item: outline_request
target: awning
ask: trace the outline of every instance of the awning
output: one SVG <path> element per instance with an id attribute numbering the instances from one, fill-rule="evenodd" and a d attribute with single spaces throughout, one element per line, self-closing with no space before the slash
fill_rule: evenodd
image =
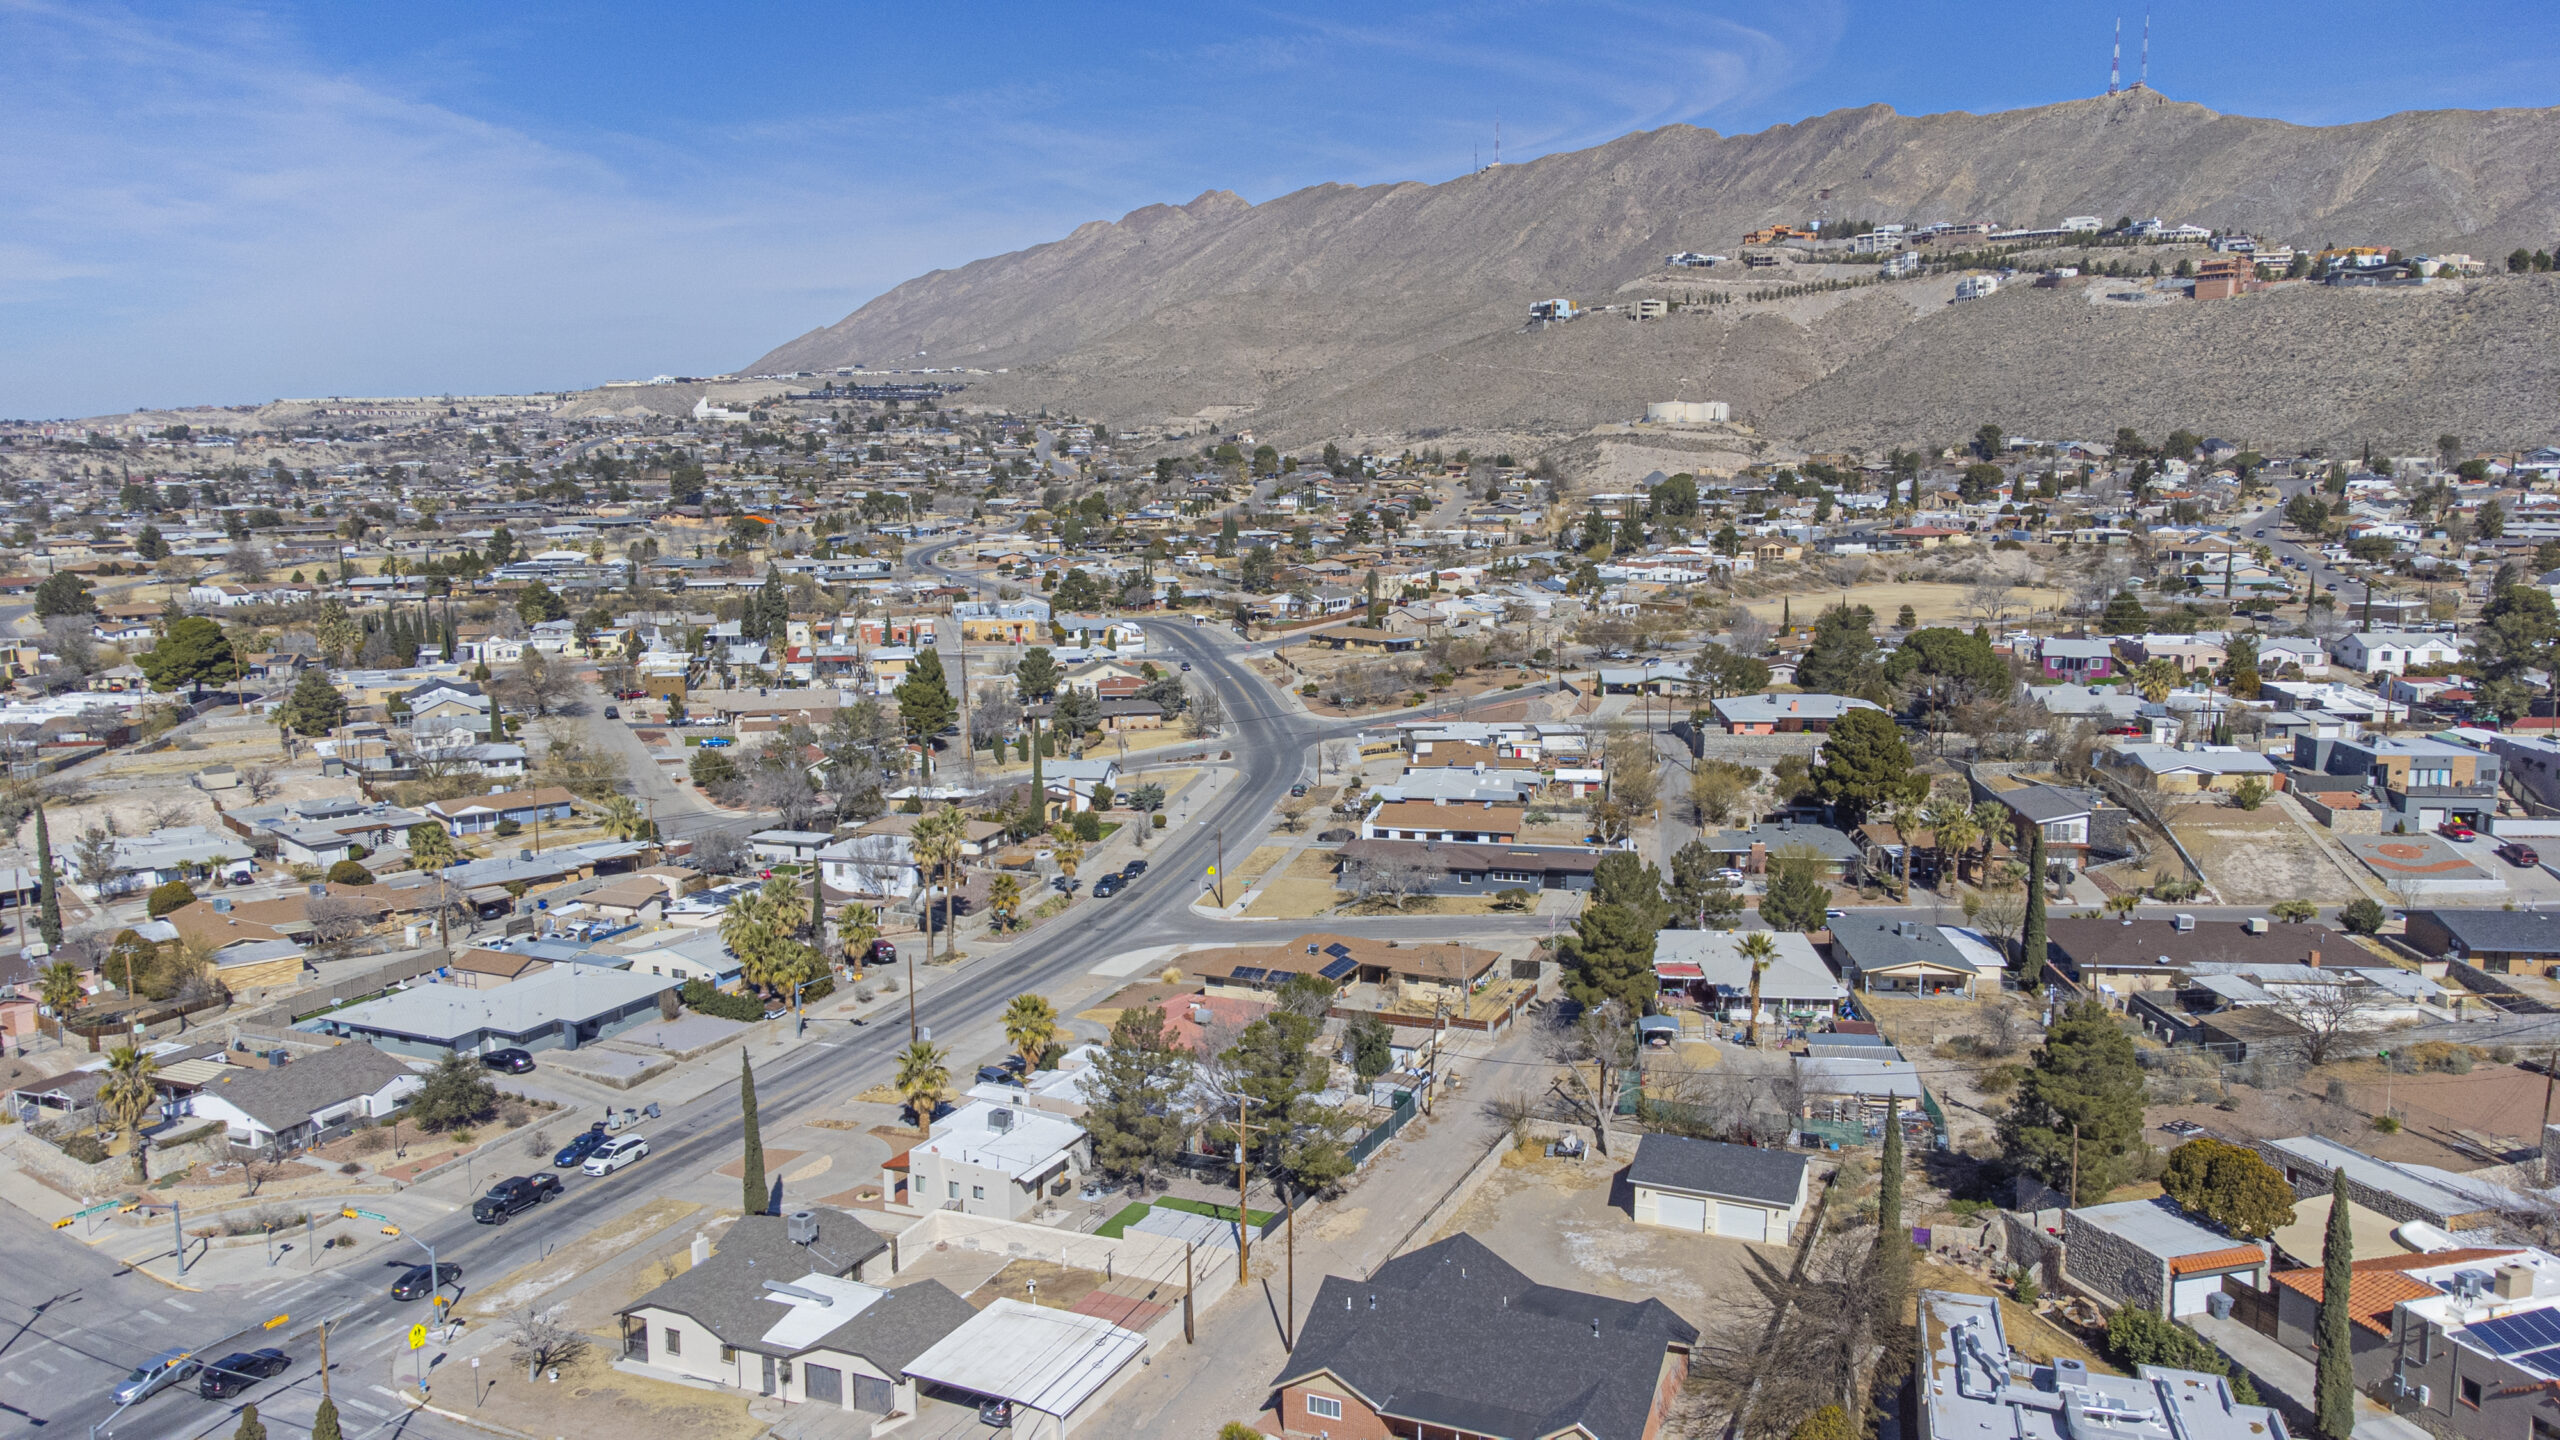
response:
<path id="1" fill-rule="evenodd" d="M 1657 961 L 1654 967 L 1659 980 L 1697 981 L 1703 978 L 1703 967 L 1697 963 L 1676 961 Z"/>

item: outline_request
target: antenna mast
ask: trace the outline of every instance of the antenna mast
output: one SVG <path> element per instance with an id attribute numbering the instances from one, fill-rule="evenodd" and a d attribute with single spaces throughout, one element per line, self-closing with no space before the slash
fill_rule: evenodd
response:
<path id="1" fill-rule="evenodd" d="M 2138 80 L 2135 89 L 2147 89 L 2148 48 L 2150 25 L 2150 15 L 2145 13 Z"/>
<path id="2" fill-rule="evenodd" d="M 2115 23 L 2115 40 L 2111 51 L 2110 76 L 2107 94 L 2113 97 L 2120 92 L 2121 19 L 2119 16 Z"/>

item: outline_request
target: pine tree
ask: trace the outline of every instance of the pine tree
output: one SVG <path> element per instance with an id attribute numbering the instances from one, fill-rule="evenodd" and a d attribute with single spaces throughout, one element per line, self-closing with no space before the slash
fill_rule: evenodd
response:
<path id="1" fill-rule="evenodd" d="M 243 1407 L 239 1423 L 233 1434 L 233 1440 L 267 1440 L 267 1431 L 259 1417 L 256 1404 L 248 1404 Z"/>
<path id="2" fill-rule="evenodd" d="M 743 1213 L 753 1215 L 765 1214 L 770 1207 L 770 1189 L 766 1178 L 753 1073 L 748 1056 L 741 1054 L 741 1104 L 744 1139 L 742 1175 Z"/>
<path id="3" fill-rule="evenodd" d="M 58 882 L 46 811 L 40 804 L 36 810 L 37 831 L 36 842 L 40 888 L 40 933 L 48 948 L 58 949 L 63 941 L 58 892 Z"/>
<path id="4" fill-rule="evenodd" d="M 2047 958 L 2047 920 L 2044 878 L 2047 861 L 2042 824 L 2033 824 L 2030 831 L 2027 896 L 2021 943 L 2020 978 L 2022 988 L 2032 990 L 2041 985 Z"/>
<path id="5" fill-rule="evenodd" d="M 337 1411 L 332 1399 L 324 1396 L 316 1410 L 310 1433 L 310 1440 L 343 1440 Z"/>
<path id="6" fill-rule="evenodd" d="M 2351 1440 L 2355 1425 L 2355 1389 L 2351 1354 L 2350 1305 L 2353 1247 L 2351 1224 L 2352 1205 L 2347 1192 L 2346 1176 L 2342 1168 L 2333 1174 L 2332 1203 L 2322 1253 L 2323 1291 L 2316 1325 L 2316 1425 L 2326 1440 Z"/>

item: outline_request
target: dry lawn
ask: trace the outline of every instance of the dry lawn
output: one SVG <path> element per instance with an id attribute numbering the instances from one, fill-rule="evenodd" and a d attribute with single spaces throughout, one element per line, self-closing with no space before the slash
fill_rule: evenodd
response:
<path id="1" fill-rule="evenodd" d="M 1288 854 L 1291 847 L 1284 845 L 1266 845 L 1258 847 L 1240 863 L 1230 868 L 1228 879 L 1231 886 L 1241 885 L 1248 888 L 1278 864 Z"/>
<path id="2" fill-rule="evenodd" d="M 1265 881 L 1260 894 L 1244 913 L 1249 918 L 1307 919 L 1330 913 L 1342 898 L 1335 886 L 1333 872 L 1334 854 L 1328 850 L 1311 848 L 1300 853 L 1277 878 Z M 1231 904 L 1238 893 L 1232 886 L 1228 892 Z M 1215 895 L 1205 896 L 1213 904 Z"/>
<path id="3" fill-rule="evenodd" d="M 2228 904 L 2260 905 L 2288 898 L 2310 899 L 2328 905 L 2364 898 L 2364 894 L 2277 800 L 2253 812 L 2232 807 L 2182 806 L 2171 822 L 2180 841 L 2194 855 L 2218 895 Z"/>
<path id="4" fill-rule="evenodd" d="M 1744 607 L 1760 619 L 1776 622 L 1791 608 L 1798 623 L 1809 623 L 1820 610 L 1843 600 L 1874 609 L 1880 627 L 1893 624 L 1901 606 L 1910 605 L 1922 623 L 1962 621 L 1969 625 L 1979 618 L 1966 609 L 1970 586 L 1951 582 L 1876 583 L 1848 587 L 1822 586 L 1809 580 L 1788 594 L 1753 600 Z M 2060 589 L 2015 587 L 2008 596 L 2011 618 L 2019 618 L 2036 611 L 2058 611 L 2069 598 Z"/>
<path id="5" fill-rule="evenodd" d="M 755 1440 L 768 1432 L 767 1423 L 752 1416 L 747 1394 L 716 1392 L 613 1370 L 608 1363 L 611 1344 L 598 1340 L 579 1361 L 562 1368 L 558 1383 L 526 1381 L 520 1368 L 502 1363 L 483 1372 L 487 1392 L 480 1411 L 505 1418 L 506 1426 L 524 1435 L 609 1435 L 630 1440 Z M 459 1410 L 469 1405 L 467 1371 L 437 1385 L 439 1406 Z"/>
<path id="6" fill-rule="evenodd" d="M 521 1267 L 492 1284 L 476 1286 L 460 1308 L 465 1316 L 502 1317 L 533 1303 L 562 1284 L 601 1265 L 703 1208 L 700 1203 L 659 1197 L 604 1227 L 587 1232 L 544 1258 Z"/>
<path id="7" fill-rule="evenodd" d="M 1922 1259 L 1915 1267 L 1914 1289 L 1936 1289 L 1969 1294 L 1998 1296 L 2004 1333 L 2010 1346 L 2034 1362 L 2048 1364 L 2059 1355 L 2079 1359 L 2099 1373 L 2118 1374 L 2122 1371 L 2080 1342 L 2075 1336 L 1998 1291 L 1982 1277 L 1970 1271 Z"/>

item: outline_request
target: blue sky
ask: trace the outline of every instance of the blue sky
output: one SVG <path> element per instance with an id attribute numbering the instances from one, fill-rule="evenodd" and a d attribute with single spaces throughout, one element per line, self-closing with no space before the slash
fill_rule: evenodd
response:
<path id="1" fill-rule="evenodd" d="M 1498 113 L 1507 159 L 1578 148 L 1676 121 L 1737 133 L 1878 100 L 1905 112 L 2009 109 L 2102 91 L 2112 4 L 2052 3 L 1375 3 L 1335 6 L 930 4 L 275 4 L 259 8 L 0 0 L 0 354 L 0 416 L 84 415 L 145 405 L 254 402 L 286 395 L 516 390 L 731 368 L 918 272 L 1051 239 L 1078 224 L 1224 187 L 1257 201 L 1318 181 L 1443 180 L 1490 153 Z M 2560 7 L 2489 0 L 2440 21 L 2406 5 L 2238 6 L 2179 0 L 2155 8 L 2152 82 L 2168 94 L 2228 111 L 2331 124 L 2414 108 L 2550 105 Z"/>

